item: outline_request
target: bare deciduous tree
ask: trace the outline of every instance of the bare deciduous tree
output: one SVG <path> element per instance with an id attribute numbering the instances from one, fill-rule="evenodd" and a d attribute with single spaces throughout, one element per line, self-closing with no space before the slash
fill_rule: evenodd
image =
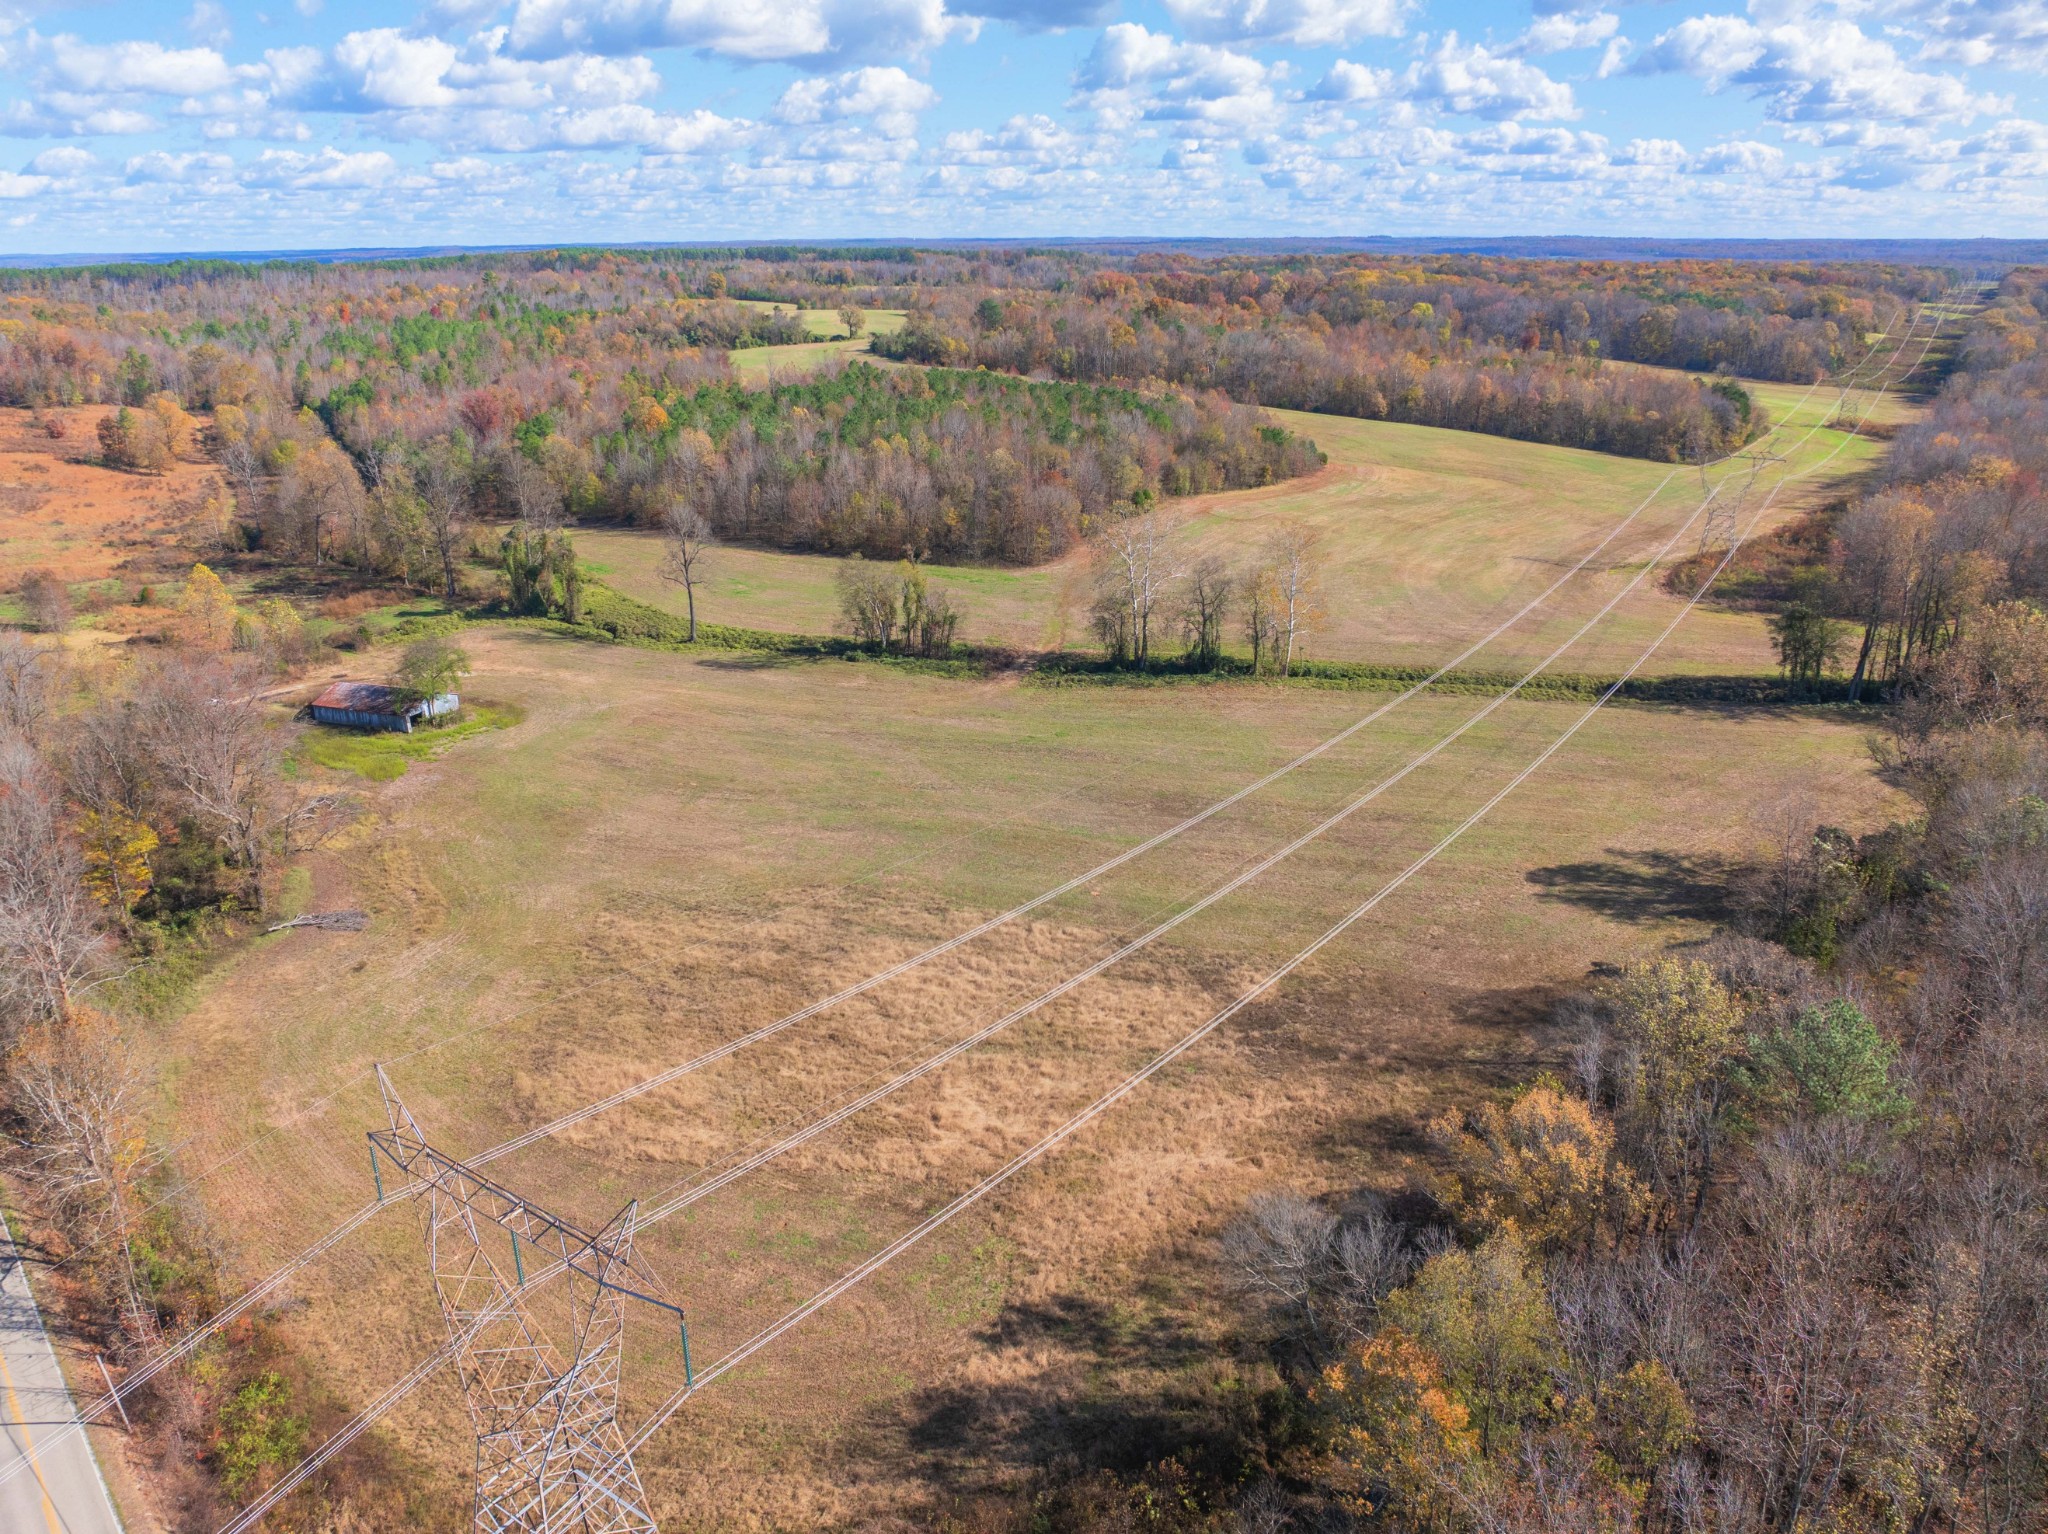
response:
<path id="1" fill-rule="evenodd" d="M 1252 667 L 1254 675 L 1264 674 L 1276 645 L 1274 616 L 1278 602 L 1272 570 L 1262 566 L 1245 573 L 1239 580 L 1239 594 L 1244 633 L 1252 652 Z"/>
<path id="2" fill-rule="evenodd" d="M 671 503 L 664 516 L 662 526 L 664 553 L 659 572 L 664 579 L 683 588 L 685 592 L 688 618 L 688 641 L 693 643 L 697 640 L 696 590 L 703 579 L 710 552 L 716 543 L 710 524 L 691 504 L 679 499 Z"/>
<path id="3" fill-rule="evenodd" d="M 259 880 L 273 855 L 286 855 L 310 845 L 335 805 L 331 797 L 295 795 L 279 772 L 286 742 L 282 725 L 259 695 L 260 679 L 249 665 L 174 657 L 163 662 L 138 681 L 136 702 L 137 726 L 158 782 L 175 804 L 217 836 L 235 862 Z"/>
<path id="4" fill-rule="evenodd" d="M 457 575 L 462 542 L 470 527 L 473 509 L 470 460 L 451 438 L 442 437 L 429 444 L 420 456 L 413 476 L 428 531 L 442 571 L 444 599 L 452 604 L 457 598 Z"/>
<path id="5" fill-rule="evenodd" d="M 22 577 L 18 588 L 22 605 L 30 625 L 40 631 L 52 633 L 62 632 L 72 620 L 72 607 L 66 583 L 47 570 L 31 570 Z"/>
<path id="6" fill-rule="evenodd" d="M 227 431 L 222 429 L 218 434 L 220 460 L 232 484 L 239 511 L 244 518 L 254 518 L 261 505 L 262 465 L 261 455 L 251 433 L 245 430 Z"/>
<path id="7" fill-rule="evenodd" d="M 152 809 L 153 788 L 147 750 L 136 713 L 124 696 L 108 692 L 68 718 L 55 757 L 68 796 L 82 809 L 103 815 L 115 812 L 128 819 L 148 819 Z"/>
<path id="8" fill-rule="evenodd" d="M 15 632 L 0 632 L 0 732 L 10 731 L 32 742 L 38 739 L 49 710 L 50 660 L 41 649 Z"/>
<path id="9" fill-rule="evenodd" d="M 1281 676 L 1290 675 L 1299 645 L 1319 627 L 1324 617 L 1321 588 L 1322 549 L 1320 537 L 1306 527 L 1291 525 L 1277 529 L 1267 544 L 1267 558 L 1273 598 L 1272 629 Z"/>
<path id="10" fill-rule="evenodd" d="M 133 1332 L 146 1335 L 150 1318 L 137 1275 L 131 1244 L 138 1212 L 137 1186 L 161 1159 L 147 1133 L 146 1080 L 112 1017 L 83 1007 L 65 1021 L 40 1024 L 30 1032 L 15 1057 L 10 1083 L 12 1100 L 29 1130 L 28 1161 L 44 1189 L 59 1206 L 75 1239 L 92 1244 L 111 1242 L 119 1252 L 123 1308 Z"/>
<path id="11" fill-rule="evenodd" d="M 1222 557 L 1210 554 L 1195 561 L 1189 569 L 1181 590 L 1180 618 L 1187 646 L 1187 663 L 1195 670 L 1213 671 L 1221 659 L 1223 636 L 1235 583 Z"/>
<path id="12" fill-rule="evenodd" d="M 1379 1209 L 1373 1208 L 1346 1218 L 1336 1236 L 1332 1281 L 1338 1303 L 1337 1325 L 1348 1335 L 1363 1335 L 1381 1303 L 1413 1275 L 1420 1258 L 1404 1237 L 1400 1226 Z"/>
<path id="13" fill-rule="evenodd" d="M 1141 667 L 1149 662 L 1151 637 L 1181 572 L 1170 542 L 1171 527 L 1157 512 L 1145 512 L 1110 524 L 1100 537 L 1095 624 L 1114 660 L 1129 659 Z"/>
<path id="14" fill-rule="evenodd" d="M 81 855 L 65 824 L 61 798 L 47 768 L 22 736 L 0 734 L 0 1033 L 9 1033 L 23 1024 L 60 1019 L 68 1014 L 77 991 L 106 963 L 108 945 L 100 911 L 84 885 Z"/>
<path id="15" fill-rule="evenodd" d="M 563 520 L 564 497 L 555 479 L 523 453 L 514 450 L 505 457 L 505 480 L 521 521 L 532 532 L 547 534 L 560 530 Z"/>
<path id="16" fill-rule="evenodd" d="M 1316 1347 L 1322 1344 L 1323 1328 L 1318 1312 L 1318 1294 L 1328 1283 L 1335 1257 L 1339 1223 L 1336 1217 L 1310 1200 L 1288 1191 L 1261 1194 L 1250 1201 L 1243 1216 L 1226 1230 L 1222 1243 L 1224 1261 L 1241 1289 L 1294 1316 Z"/>

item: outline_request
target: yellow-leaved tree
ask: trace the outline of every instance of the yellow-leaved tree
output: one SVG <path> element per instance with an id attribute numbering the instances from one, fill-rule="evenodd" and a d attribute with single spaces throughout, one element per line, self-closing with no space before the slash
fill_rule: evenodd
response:
<path id="1" fill-rule="evenodd" d="M 1483 1233 L 1510 1227 L 1538 1252 L 1589 1248 L 1604 1228 L 1618 1235 L 1642 1215 L 1646 1194 L 1639 1178 L 1615 1156 L 1613 1128 L 1585 1103 L 1547 1083 L 1537 1083 L 1509 1105 L 1489 1104 L 1469 1114 L 1446 1113 L 1430 1125 L 1429 1136 L 1447 1158 L 1433 1191 L 1460 1223 Z"/>
<path id="2" fill-rule="evenodd" d="M 1732 1065 L 1743 1045 L 1747 1012 L 1740 998 L 1719 982 L 1705 963 L 1662 958 L 1627 965 L 1615 988 L 1615 1030 L 1622 1047 L 1615 1055 L 1615 1112 L 1623 1148 L 1631 1163 L 1646 1170 L 1663 1219 L 1676 1219 L 1690 1207 L 1695 1214 L 1708 1182 L 1733 1093 Z"/>
<path id="3" fill-rule="evenodd" d="M 161 1160 L 147 1133 L 148 1084 L 114 1017 L 89 1007 L 74 1007 L 68 1017 L 27 1029 L 9 1061 L 13 1102 L 27 1132 L 23 1156 L 55 1203 L 74 1242 L 118 1254 L 111 1278 L 133 1335 L 148 1336 L 153 1319 L 137 1273 L 131 1245 L 141 1210 L 137 1189 Z"/>
<path id="4" fill-rule="evenodd" d="M 207 650 L 226 651 L 234 641 L 238 611 L 234 599 L 216 574 L 205 563 L 196 563 L 185 582 L 179 605 L 180 617 L 187 641 Z"/>
<path id="5" fill-rule="evenodd" d="M 1420 1530 L 1454 1527 L 1461 1502 L 1460 1480 L 1479 1463 L 1479 1441 L 1468 1409 L 1450 1389 L 1442 1363 L 1433 1351 L 1403 1331 L 1389 1327 L 1356 1346 L 1323 1373 L 1314 1397 L 1337 1422 L 1330 1441 L 1330 1478 L 1355 1513 L 1368 1517 L 1396 1507 L 1403 1527 Z"/>
<path id="6" fill-rule="evenodd" d="M 1430 1258 L 1412 1282 L 1386 1299 L 1381 1312 L 1388 1325 L 1417 1339 L 1438 1358 L 1449 1386 L 1471 1412 L 1483 1455 L 1518 1429 L 1534 1425 L 1550 1406 L 1552 1371 L 1562 1360 L 1557 1324 L 1540 1273 L 1525 1242 L 1511 1229 L 1503 1229 L 1473 1249 L 1453 1248 Z"/>
<path id="7" fill-rule="evenodd" d="M 99 904 L 111 910 L 127 912 L 147 893 L 153 882 L 149 859 L 160 843 L 155 829 L 114 806 L 103 810 L 85 810 L 77 826 L 83 860 L 85 885 Z"/>

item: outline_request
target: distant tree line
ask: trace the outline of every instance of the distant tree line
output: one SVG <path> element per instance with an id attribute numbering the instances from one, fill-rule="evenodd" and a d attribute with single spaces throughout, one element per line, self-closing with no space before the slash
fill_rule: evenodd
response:
<path id="1" fill-rule="evenodd" d="M 1313 311 L 1305 322 L 1284 318 L 1237 326 L 1152 317 L 1114 299 L 1090 301 L 1064 296 L 1035 302 L 983 300 L 971 308 L 964 297 L 914 311 L 900 332 L 872 337 L 870 347 L 883 356 L 1101 381 L 1154 379 L 1272 406 L 1465 430 L 1668 461 L 1718 456 L 1757 436 L 1768 424 L 1766 413 L 1739 384 L 1605 366 L 1581 350 L 1545 351 L 1456 339 L 1454 320 L 1440 320 L 1422 299 L 1396 321 L 1359 320 L 1332 327 Z"/>

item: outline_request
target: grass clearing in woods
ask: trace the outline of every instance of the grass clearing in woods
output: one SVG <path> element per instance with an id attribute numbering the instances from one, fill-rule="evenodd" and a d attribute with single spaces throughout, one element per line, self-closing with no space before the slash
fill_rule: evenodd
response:
<path id="1" fill-rule="evenodd" d="M 806 310 L 799 315 L 806 329 L 819 340 L 794 345 L 744 348 L 728 352 L 728 359 L 742 382 L 760 384 L 812 372 L 836 359 L 857 359 L 882 363 L 867 352 L 867 333 L 891 334 L 901 329 L 906 317 L 904 310 L 865 310 L 864 335 L 849 338 L 837 310 Z M 755 300 L 741 300 L 744 307 L 771 311 L 789 306 Z"/>

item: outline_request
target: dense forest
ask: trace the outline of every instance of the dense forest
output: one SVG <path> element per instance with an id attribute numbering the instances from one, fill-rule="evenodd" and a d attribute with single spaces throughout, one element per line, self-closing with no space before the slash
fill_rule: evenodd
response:
<path id="1" fill-rule="evenodd" d="M 620 432 L 599 444 L 610 484 L 655 489 L 669 472 L 721 535 L 788 546 L 892 556 L 905 552 L 1035 563 L 1062 552 L 1087 532 L 1164 496 L 1259 486 L 1311 471 L 1322 463 L 1314 444 L 1217 395 L 1196 397 L 1049 383 L 939 369 L 891 372 L 858 363 L 828 378 L 758 390 L 709 385 L 661 400 L 665 424 L 642 439 Z"/>
<path id="2" fill-rule="evenodd" d="M 1605 359 L 1803 382 L 1821 377 L 1897 317 L 1906 299 L 1889 287 L 1737 267 L 1588 269 L 1466 260 L 1437 271 L 1386 264 L 1262 269 L 1253 264 L 1207 270 L 1104 271 L 1054 293 L 936 294 L 896 336 L 876 336 L 873 347 L 886 355 L 1088 379 L 1159 378 L 1274 406 L 1462 429 L 1665 460 L 1718 455 L 1760 433 L 1765 423 L 1739 385 L 1602 366 Z M 1916 299 L 1933 291 L 1932 274 L 1913 274 L 1898 285 Z"/>

